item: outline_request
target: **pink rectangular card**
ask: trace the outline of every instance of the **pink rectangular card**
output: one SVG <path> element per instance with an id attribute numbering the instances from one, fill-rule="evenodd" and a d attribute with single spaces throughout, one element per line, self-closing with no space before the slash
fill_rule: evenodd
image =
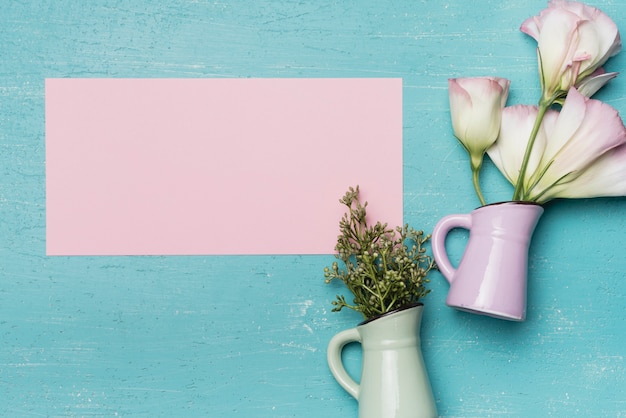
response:
<path id="1" fill-rule="evenodd" d="M 369 201 L 370 219 L 402 225 L 402 79 L 46 79 L 46 206 L 48 255 L 182 255 L 243 254 L 333 254 L 340 219 L 345 209 L 337 202 L 349 186 L 360 185 L 363 198 Z"/>

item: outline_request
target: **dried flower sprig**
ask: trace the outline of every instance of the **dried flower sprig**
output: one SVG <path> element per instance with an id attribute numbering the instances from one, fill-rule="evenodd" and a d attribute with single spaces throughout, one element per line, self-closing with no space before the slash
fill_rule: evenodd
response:
<path id="1" fill-rule="evenodd" d="M 335 248 L 337 252 L 336 257 L 344 263 L 341 269 L 337 261 L 324 269 L 326 284 L 336 279 L 341 280 L 354 295 L 353 303 L 348 303 L 343 295 L 337 295 L 332 311 L 339 312 L 345 307 L 358 311 L 367 319 L 401 308 L 416 304 L 419 300 L 431 291 L 424 286 L 430 281 L 427 276 L 430 270 L 436 267 L 432 257 L 426 254 L 425 244 L 429 241 L 431 235 L 425 235 L 423 231 L 417 231 L 406 224 L 402 227 L 398 226 L 394 230 L 379 222 L 372 226 L 368 225 L 366 218 L 367 201 L 362 204 L 359 199 L 359 187 L 349 189 L 340 202 L 349 209 L 340 222 L 340 234 Z"/>

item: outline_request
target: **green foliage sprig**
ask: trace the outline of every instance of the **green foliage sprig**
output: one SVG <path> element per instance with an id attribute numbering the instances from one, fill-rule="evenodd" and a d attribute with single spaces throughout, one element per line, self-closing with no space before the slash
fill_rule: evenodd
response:
<path id="1" fill-rule="evenodd" d="M 337 252 L 336 257 L 342 261 L 344 269 L 340 269 L 338 261 L 324 269 L 326 284 L 336 279 L 341 280 L 355 296 L 352 304 L 347 302 L 343 295 L 337 295 L 332 312 L 339 312 L 345 307 L 359 311 L 366 319 L 417 303 L 419 299 L 431 291 L 425 288 L 425 283 L 429 283 L 427 276 L 430 270 L 436 267 L 432 258 L 426 254 L 425 246 L 431 235 L 424 235 L 423 231 L 417 231 L 406 224 L 402 227 L 398 226 L 395 230 L 379 222 L 372 226 L 368 225 L 366 218 L 367 201 L 362 205 L 359 199 L 359 186 L 351 188 L 339 201 L 349 209 L 340 222 L 340 234 L 335 248 Z"/>

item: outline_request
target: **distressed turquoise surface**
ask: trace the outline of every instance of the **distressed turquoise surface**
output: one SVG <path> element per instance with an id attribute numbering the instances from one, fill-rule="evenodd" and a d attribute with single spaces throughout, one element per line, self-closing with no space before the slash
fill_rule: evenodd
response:
<path id="1" fill-rule="evenodd" d="M 341 288 L 324 285 L 322 271 L 333 256 L 171 257 L 45 257 L 45 225 L 44 79 L 48 77 L 401 77 L 404 81 L 404 220 L 429 231 L 443 215 L 469 211 L 478 205 L 471 186 L 467 158 L 451 134 L 447 100 L 447 78 L 461 76 L 496 75 L 512 79 L 511 103 L 534 103 L 539 95 L 534 41 L 518 31 L 520 23 L 546 6 L 544 0 L 356 1 L 18 1 L 4 0 L 0 14 L 0 417 L 356 417 L 356 403 L 333 380 L 325 363 L 325 348 L 332 335 L 360 321 L 354 313 L 330 313 L 330 302 Z M 422 330 L 423 349 L 440 415 L 447 417 L 626 417 L 626 198 L 549 203 L 531 247 L 528 317 L 525 323 L 512 323 L 455 311 L 444 305 L 448 285 L 439 273 L 433 274 Z M 626 115 L 626 75 L 621 75 L 598 95 Z M 488 164 L 483 187 L 489 200 L 508 199 L 511 191 Z M 622 0 L 599 0 L 592 3 L 609 14 L 626 32 L 626 3 Z M 448 240 L 453 257 L 459 258 L 466 235 L 459 231 Z M 354 373 L 358 369 L 359 351 L 351 347 L 345 358 Z M 625 53 L 609 61 L 608 70 L 625 71 Z M 320 161 L 320 170 L 332 169 Z"/>

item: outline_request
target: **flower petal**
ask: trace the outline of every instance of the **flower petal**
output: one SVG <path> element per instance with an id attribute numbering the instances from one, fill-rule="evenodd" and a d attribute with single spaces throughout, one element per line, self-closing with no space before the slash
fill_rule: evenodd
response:
<path id="1" fill-rule="evenodd" d="M 538 113 L 537 106 L 517 105 L 508 107 L 503 110 L 499 137 L 493 146 L 487 150 L 488 155 L 501 172 L 514 186 L 517 182 L 519 173 L 526 147 Z M 531 173 L 535 171 L 546 145 L 547 139 L 555 124 L 558 112 L 550 109 L 545 115 L 533 147 L 527 170 Z"/>
<path id="2" fill-rule="evenodd" d="M 581 82 L 577 84 L 576 88 L 581 94 L 587 97 L 591 97 L 595 93 L 612 79 L 616 77 L 619 74 L 616 72 L 606 73 L 602 67 L 601 67 L 588 77 L 584 78 Z"/>
<path id="3" fill-rule="evenodd" d="M 596 160 L 577 177 L 573 180 L 556 186 L 543 196 L 539 203 L 556 198 L 586 198 L 620 196 L 626 196 L 626 143 L 610 150 L 605 153 Z"/>
<path id="4" fill-rule="evenodd" d="M 617 111 L 610 106 L 600 101 L 587 98 L 578 93 L 575 88 L 571 88 L 563 107 L 550 134 L 545 150 L 538 168 L 531 176 L 531 183 L 535 185 L 531 192 L 533 199 L 540 197 L 543 201 L 548 190 L 556 184 L 564 184 L 572 181 L 578 177 L 600 157 L 609 150 L 626 143 L 626 129 Z"/>

